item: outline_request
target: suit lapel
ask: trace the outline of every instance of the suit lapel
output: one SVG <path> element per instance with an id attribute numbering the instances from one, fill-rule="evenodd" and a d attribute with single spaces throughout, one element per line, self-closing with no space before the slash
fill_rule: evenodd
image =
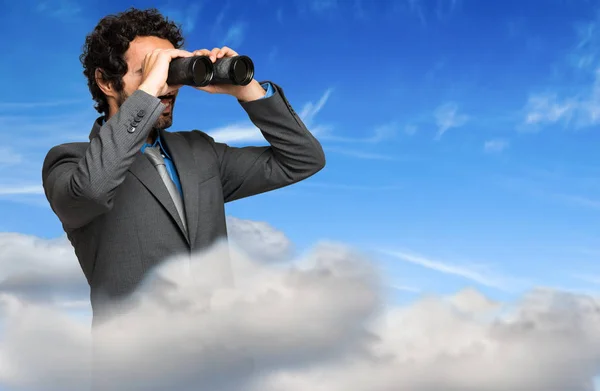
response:
<path id="1" fill-rule="evenodd" d="M 196 162 L 193 153 L 189 144 L 184 137 L 178 134 L 161 131 L 161 137 L 172 159 L 178 174 L 182 188 L 185 212 L 189 234 L 189 241 L 192 248 L 194 247 L 199 216 L 199 176 L 200 168 Z"/>
<path id="2" fill-rule="evenodd" d="M 184 228 L 174 203 L 156 169 L 149 160 L 149 159 L 140 152 L 138 152 L 133 164 L 130 166 L 129 171 L 138 178 L 168 212 L 176 222 L 181 232 L 186 238 L 189 245 L 189 240 L 185 234 Z"/>

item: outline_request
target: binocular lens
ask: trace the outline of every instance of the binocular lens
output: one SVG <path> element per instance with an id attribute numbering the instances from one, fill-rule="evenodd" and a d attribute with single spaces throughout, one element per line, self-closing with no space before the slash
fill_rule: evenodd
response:
<path id="1" fill-rule="evenodd" d="M 198 86 L 204 86 L 209 84 L 213 77 L 213 69 L 211 61 L 208 57 L 198 57 L 197 60 L 191 63 L 191 72 L 193 79 L 194 84 Z"/>
<path id="2" fill-rule="evenodd" d="M 167 84 L 172 85 L 179 85 L 206 86 L 210 84 L 232 84 L 245 86 L 253 80 L 254 76 L 254 64 L 250 58 L 242 55 L 226 58 L 222 58 L 213 63 L 208 56 L 197 56 L 181 58 L 177 58 L 171 61 L 168 73 Z"/>
<path id="3" fill-rule="evenodd" d="M 231 78 L 235 84 L 240 85 L 246 85 L 252 81 L 254 74 L 254 67 L 252 62 L 249 57 L 243 56 L 238 56 L 235 60 L 231 67 Z"/>

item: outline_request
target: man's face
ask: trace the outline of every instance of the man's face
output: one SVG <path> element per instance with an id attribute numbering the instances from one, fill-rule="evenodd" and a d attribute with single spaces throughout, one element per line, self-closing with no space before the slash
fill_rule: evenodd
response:
<path id="1" fill-rule="evenodd" d="M 137 90 L 142 81 L 142 64 L 146 55 L 156 49 L 174 49 L 174 46 L 168 40 L 155 37 L 136 37 L 130 44 L 129 48 L 125 54 L 125 60 L 128 66 L 128 71 L 123 77 L 123 81 L 124 87 L 117 100 L 117 106 L 120 107 L 123 103 L 131 94 Z M 172 125 L 173 109 L 178 90 L 164 96 L 160 96 L 161 102 L 167 106 L 155 124 L 155 128 L 162 129 L 166 129 Z"/>

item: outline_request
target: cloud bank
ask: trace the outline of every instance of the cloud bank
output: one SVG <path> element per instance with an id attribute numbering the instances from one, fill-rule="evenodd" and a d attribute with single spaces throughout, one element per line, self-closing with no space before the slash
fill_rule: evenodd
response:
<path id="1" fill-rule="evenodd" d="M 542 289 L 533 290 L 519 302 L 510 304 L 491 301 L 475 289 L 467 289 L 447 297 L 423 296 L 406 306 L 389 306 L 384 295 L 385 277 L 380 275 L 372 260 L 342 244 L 320 243 L 307 253 L 291 259 L 287 237 L 267 224 L 231 219 L 231 225 L 238 225 L 238 245 L 230 248 L 235 274 L 235 285 L 221 285 L 214 276 L 227 248 L 223 243 L 190 259 L 171 259 L 156 270 L 134 295 L 129 312 L 95 329 L 93 345 L 88 320 L 71 315 L 60 303 L 80 295 L 69 281 L 83 278 L 68 274 L 79 267 L 65 242 L 6 235 L 1 238 L 0 264 L 5 272 L 0 278 L 5 289 L 0 294 L 1 322 L 0 345 L 0 385 L 11 390 L 80 390 L 86 387 L 93 357 L 99 389 L 124 390 L 187 390 L 210 389 L 238 391 L 389 391 L 403 389 L 414 391 L 448 390 L 453 391 L 574 391 L 593 390 L 591 379 L 598 373 L 600 361 L 600 304 L 596 298 Z M 59 284 L 24 284 L 17 290 L 14 275 L 31 275 L 34 270 L 55 269 L 45 280 L 64 281 Z M 240 237 L 245 234 L 255 239 L 248 252 Z M 30 286 L 46 287 L 45 294 L 34 295 Z M 288 256 L 284 262 L 273 262 L 275 256 Z"/>

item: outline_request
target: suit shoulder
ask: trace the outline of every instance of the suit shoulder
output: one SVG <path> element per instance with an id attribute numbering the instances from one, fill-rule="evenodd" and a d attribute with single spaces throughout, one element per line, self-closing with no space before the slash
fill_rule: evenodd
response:
<path id="1" fill-rule="evenodd" d="M 89 142 L 74 142 L 72 143 L 67 143 L 56 145 L 51 148 L 46 155 L 46 159 L 50 159 L 60 157 L 64 157 L 82 155 L 84 154 L 89 145 Z"/>
<path id="2" fill-rule="evenodd" d="M 214 139 L 206 133 L 200 130 L 190 130 L 186 131 L 179 131 L 174 133 L 183 136 L 189 143 L 206 142 L 210 144 L 214 143 Z"/>
<path id="3" fill-rule="evenodd" d="M 54 146 L 48 151 L 45 157 L 43 165 L 43 171 L 45 172 L 53 166 L 62 161 L 75 159 L 77 160 L 84 156 L 85 152 L 89 146 L 89 142 L 75 142 L 71 143 L 66 143 Z"/>

